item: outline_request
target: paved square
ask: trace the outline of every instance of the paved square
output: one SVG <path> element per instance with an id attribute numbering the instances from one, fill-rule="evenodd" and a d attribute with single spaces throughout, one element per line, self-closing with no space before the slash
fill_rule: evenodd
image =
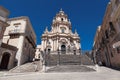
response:
<path id="1" fill-rule="evenodd" d="M 3 74 L 1 71 L 0 76 L 0 80 L 120 80 L 120 71 L 118 71 L 104 67 L 99 67 L 99 70 L 98 71 L 90 72 L 66 72 L 62 73 L 62 72 L 57 73 L 59 72 L 49 73 L 42 73 L 38 72 L 26 73 L 8 73 L 4 72 Z"/>

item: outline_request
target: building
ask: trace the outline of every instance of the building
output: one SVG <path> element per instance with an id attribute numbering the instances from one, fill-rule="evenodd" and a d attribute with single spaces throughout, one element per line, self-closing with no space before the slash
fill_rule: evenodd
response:
<path id="1" fill-rule="evenodd" d="M 8 19 L 9 26 L 6 28 L 3 39 L 3 43 L 5 43 L 9 45 L 16 46 L 14 47 L 18 48 L 18 50 L 16 54 L 15 55 L 15 62 L 17 66 L 18 64 L 18 66 L 23 64 L 29 61 L 32 61 L 34 57 L 35 53 L 36 43 L 36 36 L 33 29 L 30 21 L 28 17 L 15 17 L 17 18 L 12 18 Z"/>
<path id="2" fill-rule="evenodd" d="M 51 29 L 49 32 L 47 28 L 45 29 L 44 33 L 43 33 L 41 38 L 42 38 L 41 46 L 41 50 L 43 51 L 47 50 L 49 52 L 47 53 L 56 54 L 56 51 L 60 50 L 61 52 L 61 54 L 74 54 L 72 53 L 76 54 L 77 52 L 81 47 L 80 42 L 80 38 L 76 30 L 74 34 L 72 31 L 72 26 L 70 20 L 69 21 L 68 16 L 63 12 L 65 11 L 60 10 L 58 14 L 57 13 L 53 20 L 51 28 Z"/>
<path id="3" fill-rule="evenodd" d="M 101 37 L 100 36 L 101 26 L 98 26 L 94 39 L 93 48 L 92 54 L 94 63 L 97 64 L 101 61 L 101 58 L 100 53 L 97 53 L 100 51 L 98 50 L 100 46 L 99 42 L 100 44 L 100 39 Z"/>
<path id="4" fill-rule="evenodd" d="M 17 49 L 16 47 L 3 43 L 2 42 L 4 32 L 7 26 L 9 26 L 9 24 L 7 22 L 8 17 L 9 13 L 9 11 L 3 7 L 1 5 L 0 8 L 0 70 L 3 69 L 10 69 L 14 67 L 15 66 L 14 62 L 15 58 L 15 56 Z"/>
<path id="5" fill-rule="evenodd" d="M 111 6 L 112 8 L 111 13 L 110 17 L 111 15 L 111 27 L 113 27 L 113 29 L 111 37 L 110 44 L 112 48 L 112 53 L 113 53 L 111 57 L 111 66 L 114 67 L 120 68 L 120 0 L 111 0 Z"/>
<path id="6" fill-rule="evenodd" d="M 101 28 L 99 32 L 97 32 L 95 37 L 93 50 L 94 56 L 96 59 L 97 64 L 99 62 L 100 62 L 104 65 L 109 67 L 120 68 L 120 53 L 119 55 L 120 47 L 119 49 L 120 45 L 120 26 L 119 22 L 120 23 L 119 19 L 120 15 L 120 0 L 111 0 L 111 2 L 109 2 L 107 7 L 106 10 L 103 20 L 103 22 L 101 26 Z M 100 56 L 97 56 L 98 55 Z"/>
<path id="7" fill-rule="evenodd" d="M 1 6 L 0 7 L 0 45 L 2 42 L 3 35 L 5 30 L 8 25 L 7 22 L 6 23 L 9 13 L 9 11 Z"/>
<path id="8" fill-rule="evenodd" d="M 35 55 L 35 59 L 38 60 L 42 58 L 40 58 L 41 54 L 40 56 L 41 50 L 41 45 L 37 45 Z"/>

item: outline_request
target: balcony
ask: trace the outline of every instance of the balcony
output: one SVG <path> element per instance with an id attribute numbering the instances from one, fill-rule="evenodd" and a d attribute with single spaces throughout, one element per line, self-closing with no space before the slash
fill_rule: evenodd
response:
<path id="1" fill-rule="evenodd" d="M 9 33 L 9 35 L 16 34 L 20 34 L 25 32 L 19 29 L 13 29 L 15 30 L 10 30 Z"/>
<path id="2" fill-rule="evenodd" d="M 113 8 L 112 9 L 111 16 L 114 21 L 116 19 L 118 14 L 120 11 L 120 0 L 116 0 L 113 6 L 112 5 Z"/>

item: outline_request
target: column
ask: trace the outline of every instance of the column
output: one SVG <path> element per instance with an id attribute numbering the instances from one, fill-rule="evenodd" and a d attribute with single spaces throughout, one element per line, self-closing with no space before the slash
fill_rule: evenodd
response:
<path id="1" fill-rule="evenodd" d="M 46 49 L 47 41 L 46 39 L 44 44 L 44 46 L 45 44 L 44 49 Z"/>

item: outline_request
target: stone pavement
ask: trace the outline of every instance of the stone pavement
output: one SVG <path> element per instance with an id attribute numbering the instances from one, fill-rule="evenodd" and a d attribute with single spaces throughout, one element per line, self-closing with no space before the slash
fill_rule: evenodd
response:
<path id="1" fill-rule="evenodd" d="M 58 72 L 50 73 L 42 73 L 38 72 L 24 73 L 7 73 L 5 74 L 4 72 L 4 75 L 0 76 L 0 80 L 120 80 L 120 71 L 115 70 L 104 67 L 98 67 L 100 68 L 96 70 L 99 70 L 95 72 L 96 71 L 92 72 L 69 72 L 61 73 L 63 72 L 56 73 Z M 90 65 L 89 67 L 91 67 Z"/>

